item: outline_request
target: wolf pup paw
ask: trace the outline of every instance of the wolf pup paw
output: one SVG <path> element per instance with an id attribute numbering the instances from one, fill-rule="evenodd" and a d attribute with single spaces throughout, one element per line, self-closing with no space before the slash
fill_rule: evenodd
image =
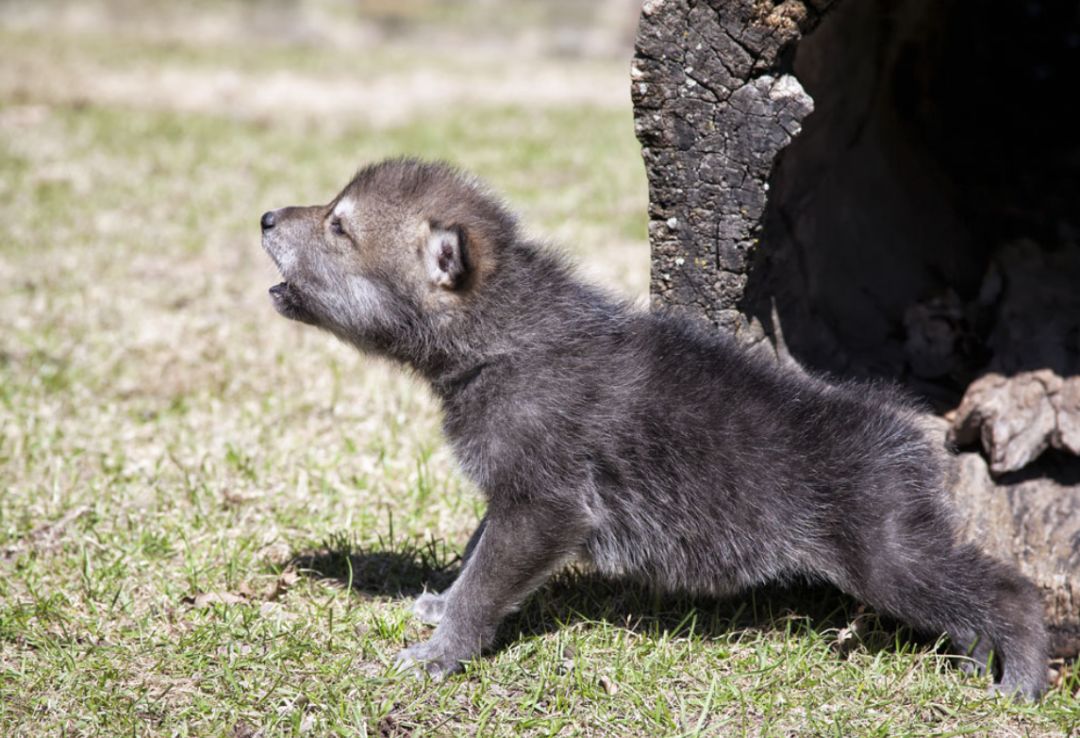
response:
<path id="1" fill-rule="evenodd" d="M 452 674 L 461 670 L 462 666 L 460 659 L 450 654 L 432 640 L 409 647 L 401 652 L 395 657 L 395 668 L 399 671 L 411 671 L 415 674 L 420 675 L 425 672 L 435 681 L 440 681 Z"/>
<path id="2" fill-rule="evenodd" d="M 425 592 L 418 597 L 414 603 L 412 609 L 413 615 L 421 622 L 428 625 L 438 625 L 442 619 L 446 605 L 445 595 L 434 593 Z"/>

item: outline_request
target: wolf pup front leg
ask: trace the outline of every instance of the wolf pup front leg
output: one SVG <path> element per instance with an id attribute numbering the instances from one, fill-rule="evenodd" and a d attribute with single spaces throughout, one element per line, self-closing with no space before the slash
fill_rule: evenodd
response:
<path id="1" fill-rule="evenodd" d="M 420 622 L 430 625 L 438 625 L 444 614 L 448 596 L 448 592 L 425 592 L 416 599 L 412 609 L 414 615 Z M 462 556 L 462 569 L 463 571 L 481 538 L 487 522 L 486 514 L 468 541 Z"/>
<path id="2" fill-rule="evenodd" d="M 441 678 L 460 669 L 463 662 L 475 657 L 492 644 L 500 623 L 558 567 L 571 557 L 584 541 L 587 533 L 584 526 L 567 525 L 566 517 L 552 510 L 534 509 L 524 503 L 490 508 L 478 531 L 479 537 L 458 578 L 446 593 L 440 596 L 442 613 L 437 627 L 430 640 L 405 649 L 396 658 L 398 666 L 422 668 L 434 678 Z"/>

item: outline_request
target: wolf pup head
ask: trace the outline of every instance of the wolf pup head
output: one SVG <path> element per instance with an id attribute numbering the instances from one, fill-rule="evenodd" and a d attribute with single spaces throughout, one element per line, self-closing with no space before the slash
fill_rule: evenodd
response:
<path id="1" fill-rule="evenodd" d="M 285 280 L 269 289 L 274 306 L 285 317 L 321 327 L 366 350 L 411 360 L 419 347 L 437 341 L 447 325 L 467 312 L 468 304 L 486 278 L 497 268 L 500 247 L 516 238 L 515 219 L 477 181 L 443 164 L 396 158 L 363 168 L 329 204 L 282 208 L 262 214 L 262 244 Z"/>

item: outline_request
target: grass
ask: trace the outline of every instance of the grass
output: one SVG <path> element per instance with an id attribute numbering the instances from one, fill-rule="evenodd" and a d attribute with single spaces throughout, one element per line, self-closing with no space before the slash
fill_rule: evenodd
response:
<path id="1" fill-rule="evenodd" d="M 559 575 L 505 625 L 496 651 L 441 685 L 396 675 L 387 669 L 398 649 L 431 633 L 408 616 L 410 596 L 446 585 L 483 506 L 440 442 L 438 408 L 425 388 L 392 367 L 371 362 L 326 336 L 276 318 L 264 294 L 276 274 L 258 248 L 257 217 L 266 207 L 328 200 L 361 162 L 397 152 L 448 158 L 484 175 L 518 207 L 530 228 L 566 245 L 596 278 L 640 296 L 648 285 L 644 177 L 627 105 L 489 102 L 421 106 L 395 125 L 305 117 L 283 105 L 280 114 L 250 116 L 225 104 L 194 112 L 181 105 L 124 103 L 45 83 L 2 86 L 0 101 L 0 448 L 0 730 L 21 735 L 1076 735 L 1080 721 L 1075 670 L 1037 707 L 990 699 L 983 680 L 965 677 L 936 649 L 828 591 L 759 591 L 725 602 L 667 597 L 572 570 Z M 118 64 L 116 52 L 96 36 L 23 27 L 14 44 L 0 44 L 0 67 L 26 65 L 63 81 L 71 63 Z M 251 47 L 190 48 L 126 39 L 124 50 L 143 65 L 225 65 L 257 80 L 264 64 L 290 65 L 302 48 L 261 59 Z M 491 60 L 431 47 L 414 52 L 410 64 L 434 66 L 453 53 L 455 68 L 484 84 Z M 315 75 L 343 53 L 317 49 L 297 73 Z M 372 48 L 368 71 L 393 78 L 397 49 L 382 59 Z M 625 62 L 589 59 L 580 64 L 623 67 Z M 537 62 L 571 70 L 577 61 Z"/>

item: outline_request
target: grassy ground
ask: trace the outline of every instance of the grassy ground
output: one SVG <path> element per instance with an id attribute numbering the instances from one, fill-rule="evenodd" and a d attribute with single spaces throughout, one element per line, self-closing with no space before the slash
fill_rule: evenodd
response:
<path id="1" fill-rule="evenodd" d="M 148 16 L 102 19 L 101 4 L 51 20 L 39 5 L 6 6 L 0 17 L 0 535 L 0 731 L 13 735 L 899 735 L 1068 735 L 1079 730 L 1078 677 L 1069 673 L 1039 707 L 988 699 L 984 681 L 963 676 L 939 652 L 826 591 L 758 592 L 732 603 L 666 598 L 569 571 L 543 590 L 505 627 L 499 649 L 442 685 L 389 673 L 395 652 L 430 633 L 408 617 L 409 598 L 426 586 L 444 587 L 482 506 L 439 440 L 437 407 L 425 389 L 401 373 L 274 315 L 264 292 L 278 278 L 258 246 L 257 217 L 267 207 L 328 200 L 360 163 L 395 152 L 447 158 L 484 175 L 519 207 L 531 228 L 567 246 L 596 278 L 640 296 L 647 287 L 646 190 L 629 110 L 625 55 L 532 56 L 505 64 L 489 49 L 370 36 L 361 50 L 340 39 L 274 44 L 229 27 L 248 5 L 198 5 L 203 23 L 226 32 L 193 40 L 137 3 Z"/>

